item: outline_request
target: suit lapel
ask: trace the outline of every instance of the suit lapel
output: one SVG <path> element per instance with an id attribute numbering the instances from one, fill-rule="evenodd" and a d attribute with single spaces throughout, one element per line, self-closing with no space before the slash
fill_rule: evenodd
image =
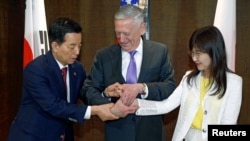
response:
<path id="1" fill-rule="evenodd" d="M 116 78 L 114 78 L 115 83 L 117 80 L 118 79 L 119 82 L 121 82 L 125 83 L 125 80 L 122 75 L 122 69 L 121 71 L 122 66 L 121 47 L 118 45 L 117 45 L 113 48 L 112 48 L 110 56 L 111 56 L 110 60 L 112 60 L 109 62 L 113 63 L 111 65 L 113 68 L 112 69 L 114 73 L 114 76 L 118 76 L 120 77 Z"/>
<path id="2" fill-rule="evenodd" d="M 77 86 L 76 82 L 77 72 L 75 67 L 73 66 L 75 65 L 68 65 L 69 71 L 69 83 L 70 87 L 69 85 L 70 89 L 70 102 L 72 102 L 73 98 L 74 100 L 76 95 L 73 95 L 76 93 L 76 89 L 78 88 L 74 88 Z"/>
<path id="3" fill-rule="evenodd" d="M 60 68 L 59 67 L 51 52 L 51 51 L 47 53 L 46 54 L 48 62 L 48 70 L 49 76 L 52 78 L 49 80 L 53 81 L 54 87 L 56 87 L 59 92 L 60 97 L 62 97 L 66 100 L 67 99 L 66 96 L 66 90 L 64 88 L 64 84 L 63 79 Z"/>
<path id="4" fill-rule="evenodd" d="M 146 77 L 144 76 L 148 74 L 145 73 L 145 70 L 149 70 L 147 69 L 149 68 L 152 61 L 153 61 L 151 55 L 152 57 L 152 53 L 154 53 L 154 49 L 153 51 L 152 47 L 148 41 L 144 40 L 143 41 L 143 49 L 142 62 L 139 76 L 138 81 L 139 82 L 143 82 L 144 80 L 142 79 Z"/>

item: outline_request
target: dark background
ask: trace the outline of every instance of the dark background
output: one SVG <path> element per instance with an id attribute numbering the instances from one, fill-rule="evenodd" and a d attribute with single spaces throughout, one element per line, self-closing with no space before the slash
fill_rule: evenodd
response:
<path id="1" fill-rule="evenodd" d="M 167 44 L 170 52 L 170 56 L 175 70 L 175 78 L 178 84 L 188 67 L 187 52 L 188 41 L 191 34 L 194 30 L 200 27 L 213 24 L 217 0 L 151 0 L 150 5 L 150 39 Z M 24 25 L 25 0 L 0 0 L 0 137 L 0 141 L 5 141 L 7 136 L 10 125 L 17 111 L 20 102 L 22 81 L 22 60 Z M 88 73 L 93 59 L 97 50 L 115 42 L 115 37 L 113 27 L 113 15 L 118 8 L 120 0 L 45 0 L 46 17 L 48 25 L 55 17 L 67 16 L 75 20 L 81 24 L 84 30 L 83 43 L 83 47 L 81 51 L 80 60 L 84 65 Z M 238 124 L 250 124 L 250 98 L 249 96 L 250 92 L 248 88 L 250 81 L 249 69 L 250 65 L 250 56 L 249 58 L 250 49 L 248 45 L 250 44 L 250 15 L 250 0 L 236 0 L 237 4 L 237 29 L 236 66 L 236 73 L 243 77 L 243 100 Z M 79 141 L 103 141 L 103 122 L 96 117 L 93 117 L 81 125 L 76 125 L 76 139 Z M 178 112 L 178 109 L 166 115 L 164 119 L 166 132 L 169 141 L 172 136 Z"/>

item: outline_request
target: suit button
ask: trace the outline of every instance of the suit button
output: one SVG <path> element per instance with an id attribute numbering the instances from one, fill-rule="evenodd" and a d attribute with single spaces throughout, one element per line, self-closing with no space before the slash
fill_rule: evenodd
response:
<path id="1" fill-rule="evenodd" d="M 63 135 L 60 136 L 61 140 L 64 141 L 65 137 L 64 133 Z"/>
<path id="2" fill-rule="evenodd" d="M 207 114 L 207 110 L 205 110 L 204 112 L 205 116 Z"/>

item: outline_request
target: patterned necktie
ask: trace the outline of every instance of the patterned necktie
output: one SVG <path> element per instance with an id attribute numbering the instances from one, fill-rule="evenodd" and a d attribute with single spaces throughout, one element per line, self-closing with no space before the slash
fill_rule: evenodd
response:
<path id="1" fill-rule="evenodd" d="M 66 91 L 67 91 L 66 76 L 67 78 L 67 67 L 65 67 L 61 69 L 64 82 Z"/>
<path id="2" fill-rule="evenodd" d="M 128 66 L 126 77 L 126 83 L 131 84 L 133 84 L 137 82 L 137 76 L 136 63 L 134 57 L 134 56 L 136 52 L 135 50 L 131 52 L 130 53 L 130 62 Z"/>

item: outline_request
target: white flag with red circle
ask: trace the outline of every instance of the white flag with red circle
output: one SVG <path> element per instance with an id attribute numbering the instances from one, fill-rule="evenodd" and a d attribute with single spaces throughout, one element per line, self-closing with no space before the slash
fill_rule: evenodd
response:
<path id="1" fill-rule="evenodd" d="M 216 14 L 215 12 L 214 26 L 218 27 L 222 33 L 224 38 L 225 42 L 227 57 L 227 64 L 230 70 L 235 71 L 235 67 L 236 41 L 236 0 L 219 0 L 217 1 Z"/>

